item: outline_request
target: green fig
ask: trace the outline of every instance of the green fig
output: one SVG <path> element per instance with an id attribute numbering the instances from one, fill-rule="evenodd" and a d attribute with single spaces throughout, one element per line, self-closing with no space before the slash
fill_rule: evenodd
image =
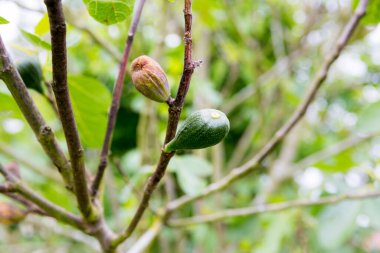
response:
<path id="1" fill-rule="evenodd" d="M 32 60 L 26 60 L 17 65 L 17 69 L 22 79 L 27 87 L 35 90 L 41 94 L 43 94 L 42 82 L 43 80 L 42 74 L 42 70 L 40 65 L 38 61 Z"/>
<path id="2" fill-rule="evenodd" d="M 170 94 L 170 90 L 168 81 L 165 73 L 159 64 L 153 59 L 144 55 L 137 58 L 132 62 L 131 67 L 131 74 L 133 83 L 137 90 L 145 96 L 154 101 L 159 102 L 165 102 L 169 100 Z"/>
<path id="3" fill-rule="evenodd" d="M 215 145 L 221 141 L 228 133 L 230 128 L 230 124 L 228 119 L 224 113 L 218 110 L 214 109 L 203 109 L 193 113 L 187 118 L 179 129 L 175 137 L 169 143 L 165 145 L 164 150 L 166 152 L 172 152 L 176 150 L 191 149 L 200 149 L 208 147 Z"/>

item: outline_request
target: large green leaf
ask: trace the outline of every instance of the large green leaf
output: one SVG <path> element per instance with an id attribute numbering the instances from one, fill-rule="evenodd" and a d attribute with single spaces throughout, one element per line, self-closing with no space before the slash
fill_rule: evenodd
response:
<path id="1" fill-rule="evenodd" d="M 363 206 L 362 211 L 361 213 L 368 216 L 370 222 L 370 226 L 373 228 L 379 229 L 380 227 L 380 218 L 379 213 L 380 199 L 369 199 L 363 201 Z"/>
<path id="2" fill-rule="evenodd" d="M 34 30 L 35 34 L 41 36 L 49 32 L 50 28 L 49 20 L 48 17 L 47 13 L 43 15 L 43 16 L 39 22 L 36 26 Z"/>
<path id="3" fill-rule="evenodd" d="M 380 0 L 372 0 L 370 1 L 369 1 L 367 9 L 366 14 L 361 22 L 364 24 L 371 25 L 375 25 L 379 23 L 380 21 Z M 359 2 L 359 0 L 354 0 L 352 3 L 354 8 L 356 8 Z"/>
<path id="4" fill-rule="evenodd" d="M 0 16 L 0 24 L 7 24 L 10 22 L 4 18 Z"/>
<path id="5" fill-rule="evenodd" d="M 349 238 L 354 230 L 356 226 L 355 220 L 361 208 L 361 202 L 357 201 L 351 202 L 344 202 L 337 205 L 327 207 L 324 211 L 319 218 L 318 240 L 320 245 L 324 248 L 331 250 L 340 248 Z"/>
<path id="6" fill-rule="evenodd" d="M 101 83 L 96 79 L 83 76 L 69 76 L 69 82 L 70 96 L 71 96 L 74 113 L 81 139 L 86 147 L 96 148 L 101 147 L 106 128 L 108 108 L 111 101 L 111 96 L 109 90 Z"/>
<path id="7" fill-rule="evenodd" d="M 212 171 L 212 167 L 208 162 L 203 159 L 196 156 L 190 155 L 185 155 L 183 156 L 177 156 L 173 158 L 169 168 L 172 171 L 176 173 L 178 181 L 178 183 L 181 188 L 186 194 L 193 195 L 197 194 L 201 191 L 206 187 L 207 182 L 205 177 L 211 175 Z"/>
<path id="8" fill-rule="evenodd" d="M 86 6 L 90 15 L 97 21 L 106 25 L 114 24 L 125 20 L 130 16 L 132 12 L 133 0 L 83 0 Z"/>
<path id="9" fill-rule="evenodd" d="M 4 117 L 5 118 L 17 118 L 21 119 L 23 118 L 21 112 L 18 107 L 16 103 L 10 94 L 8 94 L 0 92 L 0 102 L 1 100 L 0 107 L 0 118 Z"/>
<path id="10" fill-rule="evenodd" d="M 293 231 L 295 228 L 296 223 L 297 212 L 293 210 L 285 212 L 268 216 L 265 218 L 269 218 L 269 222 L 263 231 L 262 238 L 260 242 L 252 252 L 275 253 L 280 252 L 286 237 L 293 235 Z"/>
<path id="11" fill-rule="evenodd" d="M 355 165 L 355 161 L 353 159 L 353 153 L 351 150 L 347 150 L 343 152 L 332 157 L 324 159 L 316 164 L 315 166 L 322 170 L 329 172 L 346 172 L 350 169 Z"/>
<path id="12" fill-rule="evenodd" d="M 365 108 L 362 112 L 360 112 L 358 120 L 355 129 L 357 132 L 367 134 L 375 133 L 380 131 L 380 101 L 375 103 L 374 103 Z"/>
<path id="13" fill-rule="evenodd" d="M 51 50 L 51 45 L 47 42 L 43 40 L 39 37 L 35 35 L 24 30 L 21 30 L 21 32 L 26 39 L 33 44 L 37 46 L 41 47 L 45 49 Z"/>

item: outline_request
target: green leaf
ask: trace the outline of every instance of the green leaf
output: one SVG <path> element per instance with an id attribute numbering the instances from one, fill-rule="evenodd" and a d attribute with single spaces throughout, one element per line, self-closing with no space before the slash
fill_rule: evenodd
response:
<path id="1" fill-rule="evenodd" d="M 48 15 L 49 14 L 45 13 L 39 22 L 36 26 L 34 31 L 37 35 L 41 36 L 49 32 L 50 28 L 49 19 L 48 20 Z"/>
<path id="2" fill-rule="evenodd" d="M 24 30 L 21 30 L 21 32 L 26 39 L 33 44 L 37 46 L 41 47 L 45 49 L 51 50 L 51 45 L 47 42 L 43 40 L 37 36 Z"/>
<path id="3" fill-rule="evenodd" d="M 358 120 L 355 129 L 355 131 L 359 133 L 366 134 L 376 133 L 376 132 L 380 131 L 380 101 L 370 105 L 367 107 L 361 112 L 359 114 Z"/>
<path id="4" fill-rule="evenodd" d="M 111 100 L 111 96 L 109 90 L 101 83 L 96 79 L 83 76 L 69 76 L 69 87 L 72 104 L 80 136 L 84 146 L 92 148 L 99 148 L 102 144 L 106 128 L 108 110 Z"/>
<path id="5" fill-rule="evenodd" d="M 380 21 L 380 0 L 372 0 L 370 1 L 369 1 L 367 9 L 366 14 L 361 21 L 361 23 L 369 25 L 375 25 L 379 23 Z M 359 0 L 354 0 L 352 3 L 353 8 L 354 10 L 357 6 L 359 2 Z"/>
<path id="6" fill-rule="evenodd" d="M 380 205 L 380 199 L 369 199 L 363 201 L 363 208 L 362 213 L 368 216 L 369 218 L 371 227 L 378 229 L 380 229 L 380 218 L 378 210 Z"/>
<path id="7" fill-rule="evenodd" d="M 190 171 L 188 170 L 179 170 L 178 172 L 177 170 L 178 183 L 181 189 L 188 195 L 196 195 L 202 191 L 206 186 L 206 180 L 202 178 L 197 176 Z"/>
<path id="8" fill-rule="evenodd" d="M 0 16 L 0 25 L 3 24 L 7 24 L 10 22 L 4 18 Z"/>
<path id="9" fill-rule="evenodd" d="M 290 238 L 293 234 L 294 229 L 296 224 L 297 213 L 294 209 L 289 211 L 273 215 L 269 215 L 263 219 L 269 218 L 269 223 L 265 229 L 262 234 L 262 238 L 259 243 L 256 247 L 252 252 L 258 252 L 273 253 L 282 252 L 281 249 L 283 246 L 284 242 L 287 237 Z"/>
<path id="10" fill-rule="evenodd" d="M 108 25 L 118 23 L 125 20 L 131 15 L 132 11 L 132 7 L 133 1 L 131 0 L 83 0 L 86 6 L 90 15 L 97 21 L 103 24 Z"/>
<path id="11" fill-rule="evenodd" d="M 5 118 L 14 118 L 23 119 L 23 117 L 20 110 L 11 95 L 4 93 L 3 94 L 0 90 L 0 102 L 1 100 L 0 107 L 0 119 L 4 117 Z"/>
<path id="12" fill-rule="evenodd" d="M 175 156 L 172 160 L 169 169 L 170 170 L 174 172 L 177 172 L 181 170 L 191 170 L 193 174 L 197 175 L 198 176 L 208 176 L 212 174 L 212 168 L 211 164 L 207 161 L 206 160 L 194 155 L 184 155 L 182 156 Z"/>
<path id="13" fill-rule="evenodd" d="M 352 234 L 356 226 L 355 220 L 361 208 L 361 202 L 357 201 L 352 201 L 350 202 L 344 202 L 337 205 L 327 207 L 324 211 L 319 218 L 319 229 L 317 230 L 318 236 L 318 240 L 321 246 L 326 249 L 337 249 L 341 247 L 345 242 Z"/>
<path id="14" fill-rule="evenodd" d="M 319 168 L 324 171 L 331 172 L 346 172 L 350 169 L 355 165 L 355 161 L 353 159 L 353 155 L 351 150 L 347 150 L 335 156 L 328 158 L 324 159 L 316 164 L 315 166 Z"/>
<path id="15" fill-rule="evenodd" d="M 197 194 L 201 191 L 206 187 L 207 182 L 205 177 L 209 176 L 212 172 L 212 166 L 205 160 L 196 156 L 190 155 L 186 155 L 182 156 L 177 156 L 173 158 L 171 163 L 169 167 L 169 170 L 176 173 L 179 185 L 184 192 L 189 195 L 193 195 Z"/>

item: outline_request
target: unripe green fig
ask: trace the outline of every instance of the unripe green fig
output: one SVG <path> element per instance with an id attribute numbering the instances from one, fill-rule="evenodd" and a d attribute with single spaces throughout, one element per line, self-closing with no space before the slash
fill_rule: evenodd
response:
<path id="1" fill-rule="evenodd" d="M 152 100 L 159 102 L 165 102 L 169 99 L 170 95 L 170 90 L 168 81 L 165 73 L 159 64 L 153 59 L 144 55 L 137 58 L 132 62 L 131 67 L 131 74 L 133 83 L 137 90 L 145 96 Z"/>
<path id="2" fill-rule="evenodd" d="M 43 80 L 42 74 L 42 70 L 40 65 L 38 61 L 32 60 L 26 60 L 17 65 L 17 69 L 22 79 L 27 87 L 35 90 L 41 94 L 43 94 L 42 82 Z"/>
<path id="3" fill-rule="evenodd" d="M 215 145 L 221 141 L 228 133 L 230 128 L 230 124 L 228 119 L 224 113 L 218 110 L 214 109 L 203 109 L 193 113 L 187 118 L 179 129 L 176 135 L 172 141 L 165 145 L 164 150 L 166 152 L 172 152 L 176 150 L 191 149 L 200 149 L 208 147 Z"/>

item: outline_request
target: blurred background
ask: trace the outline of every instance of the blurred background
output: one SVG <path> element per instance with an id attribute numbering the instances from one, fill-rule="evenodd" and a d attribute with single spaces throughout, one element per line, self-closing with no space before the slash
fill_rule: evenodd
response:
<path id="1" fill-rule="evenodd" d="M 232 128 L 224 142 L 212 148 L 191 152 L 180 152 L 169 165 L 168 174 L 151 201 L 151 207 L 132 238 L 126 244 L 132 244 L 155 220 L 155 211 L 169 200 L 187 194 L 196 194 L 209 184 L 250 159 L 275 133 L 302 100 L 310 82 L 350 17 L 357 1 L 341 0 L 269 0 L 265 1 L 231 0 L 193 0 L 193 39 L 194 59 L 203 61 L 201 67 L 196 69 L 181 119 L 195 110 L 203 108 L 217 108 L 228 114 Z M 323 87 L 302 121 L 263 163 L 262 168 L 222 192 L 176 211 L 175 218 L 211 213 L 220 209 L 244 207 L 262 203 L 274 203 L 297 199 L 312 199 L 332 195 L 378 189 L 380 177 L 380 116 L 380 2 L 371 0 L 368 14 L 355 32 L 347 47 L 333 66 Z M 240 252 L 244 253 L 321 252 L 347 253 L 362 252 L 380 252 L 380 199 L 369 199 L 331 205 L 292 209 L 277 213 L 230 219 L 222 222 L 178 228 L 164 227 L 147 252 Z M 85 147 L 87 168 L 95 172 L 104 135 L 112 91 L 131 19 L 108 27 L 99 23 L 90 17 L 82 1 L 66 0 L 64 4 L 68 27 L 67 39 L 70 94 L 82 142 Z M 167 118 L 167 105 L 148 101 L 135 90 L 128 73 L 113 139 L 111 160 L 107 175 L 104 200 L 106 218 L 112 228 L 119 231 L 125 227 L 134 212 L 145 181 L 154 169 L 164 137 Z M 52 201 L 76 213 L 76 202 L 65 189 L 54 167 L 47 159 L 4 84 L 0 80 L 0 163 L 7 164 L 16 161 L 20 167 L 22 178 L 35 189 Z M 172 96 L 176 94 L 183 67 L 183 1 L 151 0 L 146 3 L 132 49 L 130 61 L 143 54 L 151 56 L 159 62 L 168 75 Z M 11 23 L 0 26 L 0 33 L 16 65 L 32 60 L 41 63 L 44 82 L 52 80 L 49 30 L 46 10 L 42 1 L 0 0 L 0 15 Z M 30 215 L 21 222 L 0 225 L 0 252 L 94 252 L 99 251 L 96 240 L 50 219 Z M 65 149 L 63 132 L 45 86 L 41 83 L 41 88 L 30 87 L 30 93 Z M 1 202 L 10 203 L 9 199 L 1 196 Z"/>

